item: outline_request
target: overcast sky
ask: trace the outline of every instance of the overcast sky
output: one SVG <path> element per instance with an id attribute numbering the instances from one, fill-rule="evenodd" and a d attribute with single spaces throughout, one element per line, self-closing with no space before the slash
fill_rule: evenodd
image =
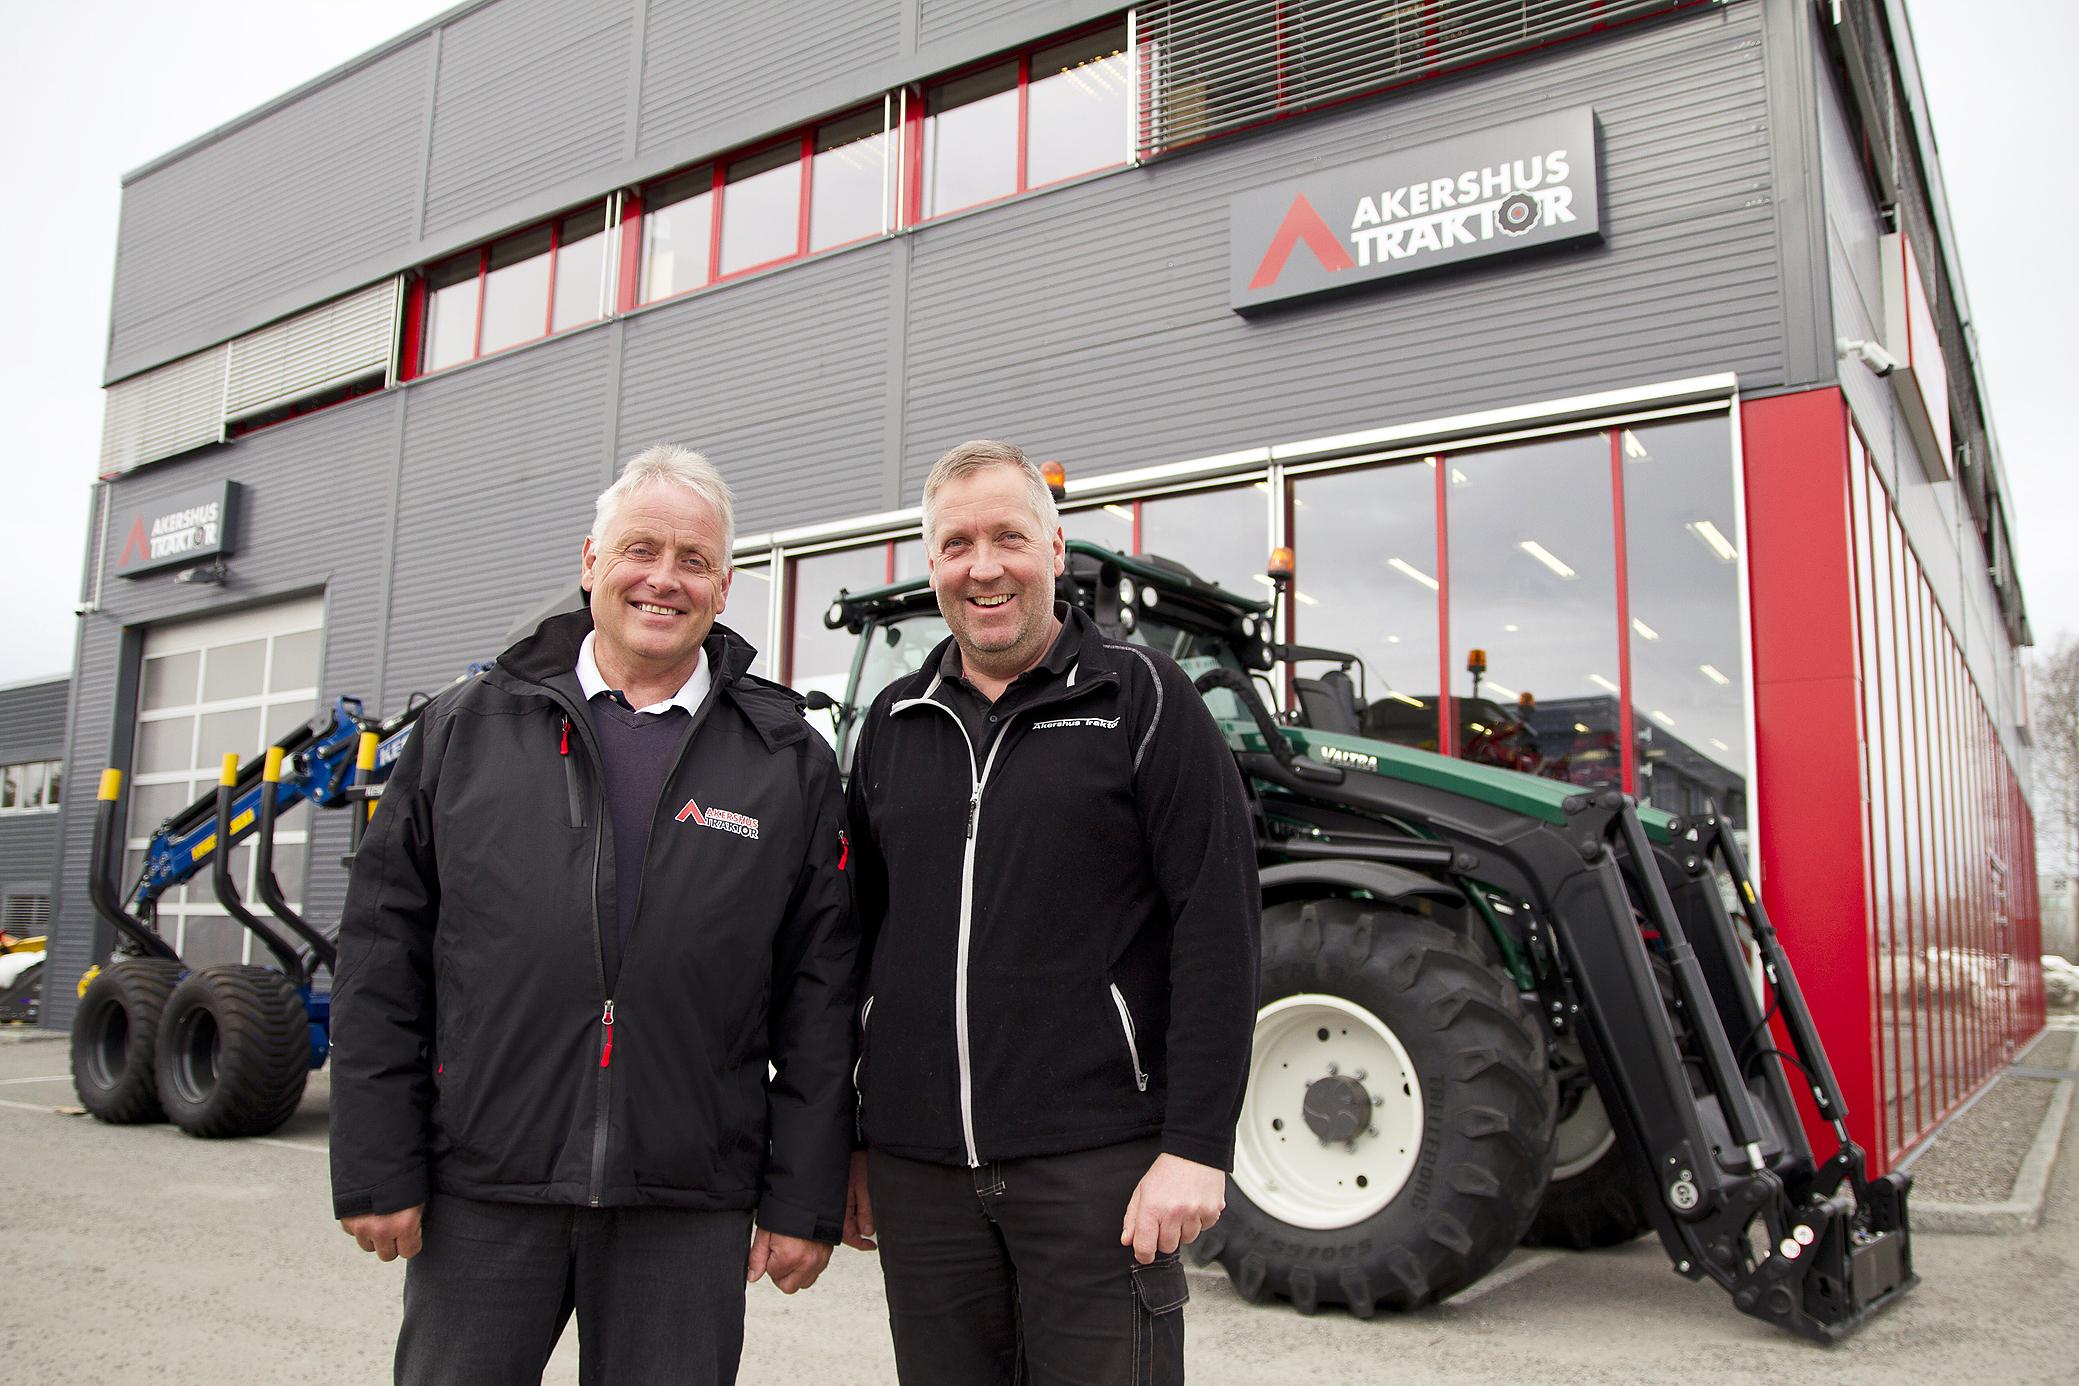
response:
<path id="1" fill-rule="evenodd" d="M 0 217 L 0 265 L 5 265 L 0 417 L 8 526 L 5 600 L 0 600 L 0 683 L 69 672 L 90 490 L 99 457 L 101 392 L 121 174 L 450 7 L 422 0 L 357 0 L 353 3 L 285 4 L 278 0 L 96 0 L 57 6 L 42 0 L 0 0 L 0 186 L 6 189 L 6 215 Z M 1911 7 L 1963 268 L 2011 489 L 2010 504 L 2026 597 L 2040 645 L 2079 631 L 2079 546 L 2068 533 L 2079 497 L 2059 399 L 2070 398 L 2072 361 L 2064 356 L 2079 297 L 2064 238 L 2079 221 L 2079 181 L 2058 171 L 2079 145 L 2079 105 L 2068 56 L 2079 47 L 2079 9 L 2060 0 L 1913 0 Z"/>

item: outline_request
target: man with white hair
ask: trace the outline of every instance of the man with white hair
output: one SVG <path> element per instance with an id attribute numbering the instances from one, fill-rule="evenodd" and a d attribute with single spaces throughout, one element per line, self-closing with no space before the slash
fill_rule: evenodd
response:
<path id="1" fill-rule="evenodd" d="M 768 1275 L 787 1294 L 814 1283 L 841 1231 L 852 1118 L 850 1021 L 855 953 L 836 762 L 791 692 L 750 675 L 752 647 L 718 621 L 730 592 L 733 519 L 728 487 L 699 454 L 664 445 L 639 454 L 601 496 L 580 556 L 588 608 L 549 617 L 482 676 L 434 700 L 394 769 L 351 872 L 333 1000 L 332 1162 L 335 1215 L 366 1251 L 408 1259 L 395 1376 L 401 1384 L 535 1381 L 574 1310 L 585 1381 L 705 1384 L 736 1379 L 746 1283 Z"/>
<path id="2" fill-rule="evenodd" d="M 1014 444 L 978 439 L 945 453 L 925 483 L 922 520 L 933 589 L 952 633 L 919 670 L 876 697 L 862 726 L 848 792 L 855 894 L 869 964 L 858 1075 L 866 1156 L 855 1157 L 846 1242 L 880 1249 L 898 1369 L 905 1386 L 1052 1386 L 1182 1382 L 1184 1275 L 1176 1254 L 1221 1216 L 1255 1013 L 1259 906 L 1252 824 L 1234 761 L 1192 681 L 1167 654 L 1105 636 L 1081 611 L 1054 599 L 1065 551 L 1053 500 L 1038 470 Z"/>

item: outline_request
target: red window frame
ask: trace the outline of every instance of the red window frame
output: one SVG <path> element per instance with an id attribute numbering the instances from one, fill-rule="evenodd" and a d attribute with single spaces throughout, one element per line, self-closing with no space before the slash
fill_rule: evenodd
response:
<path id="1" fill-rule="evenodd" d="M 1031 61 L 1033 54 L 1122 24 L 1124 13 L 1074 27 L 1014 50 L 1007 50 L 940 75 L 910 88 L 903 125 L 904 177 L 900 223 L 905 226 L 923 225 L 1128 165 L 1130 160 L 1123 152 L 1128 140 L 1122 138 L 1122 158 L 1040 184 L 1029 183 L 1027 166 L 1030 141 L 1029 91 L 1032 82 Z M 1017 124 L 1015 138 L 1015 185 L 1011 192 L 958 207 L 939 209 L 927 217 L 923 212 L 924 166 L 923 132 L 931 95 L 936 89 L 1016 59 Z"/>
<path id="2" fill-rule="evenodd" d="M 426 364 L 427 291 L 426 272 L 431 266 L 423 266 L 411 277 L 405 305 L 398 378 L 406 380 L 441 372 L 522 347 L 561 333 L 554 327 L 557 283 L 562 251 L 561 230 L 564 223 L 597 207 L 602 235 L 607 232 L 610 198 L 582 204 L 501 235 L 477 247 L 476 296 L 470 355 L 436 368 Z M 482 339 L 489 256 L 494 247 L 540 231 L 545 225 L 550 233 L 548 274 L 543 309 L 543 331 L 538 335 L 484 352 Z M 568 333 L 604 320 L 602 313 L 560 330 Z M 432 263 L 445 264 L 464 257 L 466 251 Z"/>
<path id="3" fill-rule="evenodd" d="M 816 255 L 828 254 L 887 234 L 892 228 L 812 250 L 810 222 L 814 195 L 813 171 L 818 131 L 875 109 L 871 102 L 838 112 L 786 133 L 743 146 L 650 180 L 624 197 L 621 225 L 622 259 L 616 306 L 621 312 L 682 297 Z M 721 266 L 722 236 L 727 209 L 727 172 L 730 166 L 790 144 L 796 147 L 799 183 L 794 246 L 784 254 L 724 273 Z M 641 275 L 643 266 L 642 223 L 652 191 L 662 183 L 701 167 L 704 162 L 711 168 L 708 262 L 702 281 L 651 299 L 641 298 Z M 900 131 L 884 122 L 883 136 L 900 139 Z"/>

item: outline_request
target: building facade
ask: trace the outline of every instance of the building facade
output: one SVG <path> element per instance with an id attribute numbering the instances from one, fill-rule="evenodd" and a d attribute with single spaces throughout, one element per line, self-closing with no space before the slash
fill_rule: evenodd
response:
<path id="1" fill-rule="evenodd" d="M 921 572 L 916 504 L 932 458 L 962 438 L 999 434 L 1068 465 L 1067 533 L 1180 560 L 1230 588 L 1255 591 L 1273 544 L 1297 554 L 1287 638 L 1363 656 L 1371 734 L 1742 818 L 1854 1107 L 1855 1133 L 1884 1163 L 1914 1145 L 2043 1022 L 2020 647 L 2030 638 L 2008 544 L 2004 474 L 1976 367 L 1909 35 L 1896 0 L 1530 0 L 1393 4 L 888 0 L 737 8 L 698 0 L 470 2 L 127 177 L 113 302 L 101 487 L 86 572 L 67 758 L 130 771 L 130 843 L 212 783 L 223 751 L 250 754 L 342 693 L 388 712 L 496 653 L 529 616 L 571 595 L 589 502 L 635 449 L 669 439 L 708 451 L 738 493 L 737 576 L 725 618 L 765 651 L 759 670 L 805 689 L 841 689 L 852 643 L 820 620 L 834 593 Z M 66 1022 L 72 983 L 109 944 L 86 899 L 91 812 L 63 811 L 51 1023 Z M 277 875 L 316 918 L 338 913 L 346 816 L 298 810 Z M 202 891 L 161 908 L 161 929 L 195 962 L 243 957 L 247 944 Z"/>
<path id="2" fill-rule="evenodd" d="M 64 784 L 68 680 L 62 677 L 0 686 L 0 931 L 19 939 L 44 934 L 50 922 L 54 886 L 53 873 Z"/>

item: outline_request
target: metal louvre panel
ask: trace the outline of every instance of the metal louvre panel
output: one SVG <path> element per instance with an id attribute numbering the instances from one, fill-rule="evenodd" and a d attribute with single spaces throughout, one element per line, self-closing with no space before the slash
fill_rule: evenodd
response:
<path id="1" fill-rule="evenodd" d="M 225 375 L 229 350 L 228 344 L 186 358 L 109 387 L 105 394 L 104 431 L 100 472 L 105 476 L 126 471 L 137 465 L 175 455 L 222 439 Z"/>
<path id="2" fill-rule="evenodd" d="M 226 418 L 235 418 L 388 368 L 398 281 L 390 280 L 233 341 L 224 408 Z"/>
<path id="3" fill-rule="evenodd" d="M 13 894 L 0 901 L 0 930 L 18 938 L 46 935 L 51 913 L 50 898 L 45 894 Z"/>
<path id="4" fill-rule="evenodd" d="M 1413 78 L 1432 75 L 1581 34 L 1594 27 L 1675 8 L 1688 0 L 1389 0 L 1159 0 L 1137 12 L 1148 66 L 1150 97 L 1140 133 L 1141 157 Z"/>

